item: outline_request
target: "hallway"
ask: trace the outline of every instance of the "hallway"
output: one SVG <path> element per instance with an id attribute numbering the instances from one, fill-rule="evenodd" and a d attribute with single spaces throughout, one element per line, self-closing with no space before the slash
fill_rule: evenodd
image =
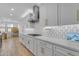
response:
<path id="1" fill-rule="evenodd" d="M 27 50 L 19 41 L 19 38 L 13 38 L 9 39 L 6 39 L 2 41 L 2 48 L 0 50 L 0 55 L 3 56 L 32 56 L 32 53 Z"/>

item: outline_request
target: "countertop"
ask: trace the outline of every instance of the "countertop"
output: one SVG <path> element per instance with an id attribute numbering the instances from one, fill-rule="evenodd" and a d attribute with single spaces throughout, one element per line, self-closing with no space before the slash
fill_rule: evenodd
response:
<path id="1" fill-rule="evenodd" d="M 79 42 L 67 40 L 65 39 L 61 39 L 53 38 L 42 36 L 31 36 L 29 37 L 37 38 L 37 39 L 45 41 L 50 43 L 56 45 L 69 49 L 73 51 L 79 52 Z M 24 34 L 24 35 L 29 36 L 29 35 Z"/>
<path id="2" fill-rule="evenodd" d="M 40 37 L 34 37 L 36 38 L 50 43 L 63 47 L 73 51 L 79 52 L 79 42 L 66 40 L 67 39 L 60 39 L 47 37 L 43 36 L 38 36 Z"/>

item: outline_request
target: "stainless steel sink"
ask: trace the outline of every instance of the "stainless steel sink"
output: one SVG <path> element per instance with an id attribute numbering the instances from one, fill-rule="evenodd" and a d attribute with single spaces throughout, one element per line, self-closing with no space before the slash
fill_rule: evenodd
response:
<path id="1" fill-rule="evenodd" d="M 40 34 L 29 34 L 27 35 L 34 36 L 43 36 Z"/>

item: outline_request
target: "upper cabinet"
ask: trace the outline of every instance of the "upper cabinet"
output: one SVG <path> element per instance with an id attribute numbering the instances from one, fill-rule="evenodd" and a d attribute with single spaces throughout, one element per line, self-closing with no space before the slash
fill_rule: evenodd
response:
<path id="1" fill-rule="evenodd" d="M 48 4 L 47 7 L 47 19 L 45 20 L 49 21 L 47 23 L 48 26 L 52 26 L 57 25 L 57 4 Z"/>
<path id="2" fill-rule="evenodd" d="M 76 4 L 72 4 L 68 3 L 70 4 L 67 3 L 65 4 L 59 4 L 59 7 L 58 5 L 59 10 L 57 11 L 59 11 L 59 15 L 57 16 L 59 16 L 58 21 L 59 19 L 59 25 L 63 25 L 76 24 L 77 22 L 77 10 L 76 6 L 78 6 Z"/>
<path id="3" fill-rule="evenodd" d="M 52 26 L 57 25 L 57 4 L 53 4 L 49 3 L 51 4 L 41 4 L 40 7 L 40 24 L 43 26 Z"/>
<path id="4" fill-rule="evenodd" d="M 77 24 L 79 23 L 79 4 L 75 3 L 77 4 L 73 3 L 49 3 L 51 4 L 48 3 L 46 4 L 40 4 L 40 23 L 43 27 L 46 26 L 51 26 L 60 25 L 64 25 Z"/>

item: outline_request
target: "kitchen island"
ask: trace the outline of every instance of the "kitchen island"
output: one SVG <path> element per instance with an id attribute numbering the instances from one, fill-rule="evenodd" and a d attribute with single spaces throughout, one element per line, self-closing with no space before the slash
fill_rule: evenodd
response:
<path id="1" fill-rule="evenodd" d="M 26 45 L 24 46 L 30 50 L 28 51 L 31 51 L 34 55 L 41 56 L 78 56 L 79 54 L 79 42 L 75 42 L 64 39 L 60 39 L 47 37 L 43 36 L 32 36 L 25 34 L 21 34 L 20 37 L 21 38 L 23 39 L 19 41 L 22 43 L 24 44 L 22 45 Z"/>

